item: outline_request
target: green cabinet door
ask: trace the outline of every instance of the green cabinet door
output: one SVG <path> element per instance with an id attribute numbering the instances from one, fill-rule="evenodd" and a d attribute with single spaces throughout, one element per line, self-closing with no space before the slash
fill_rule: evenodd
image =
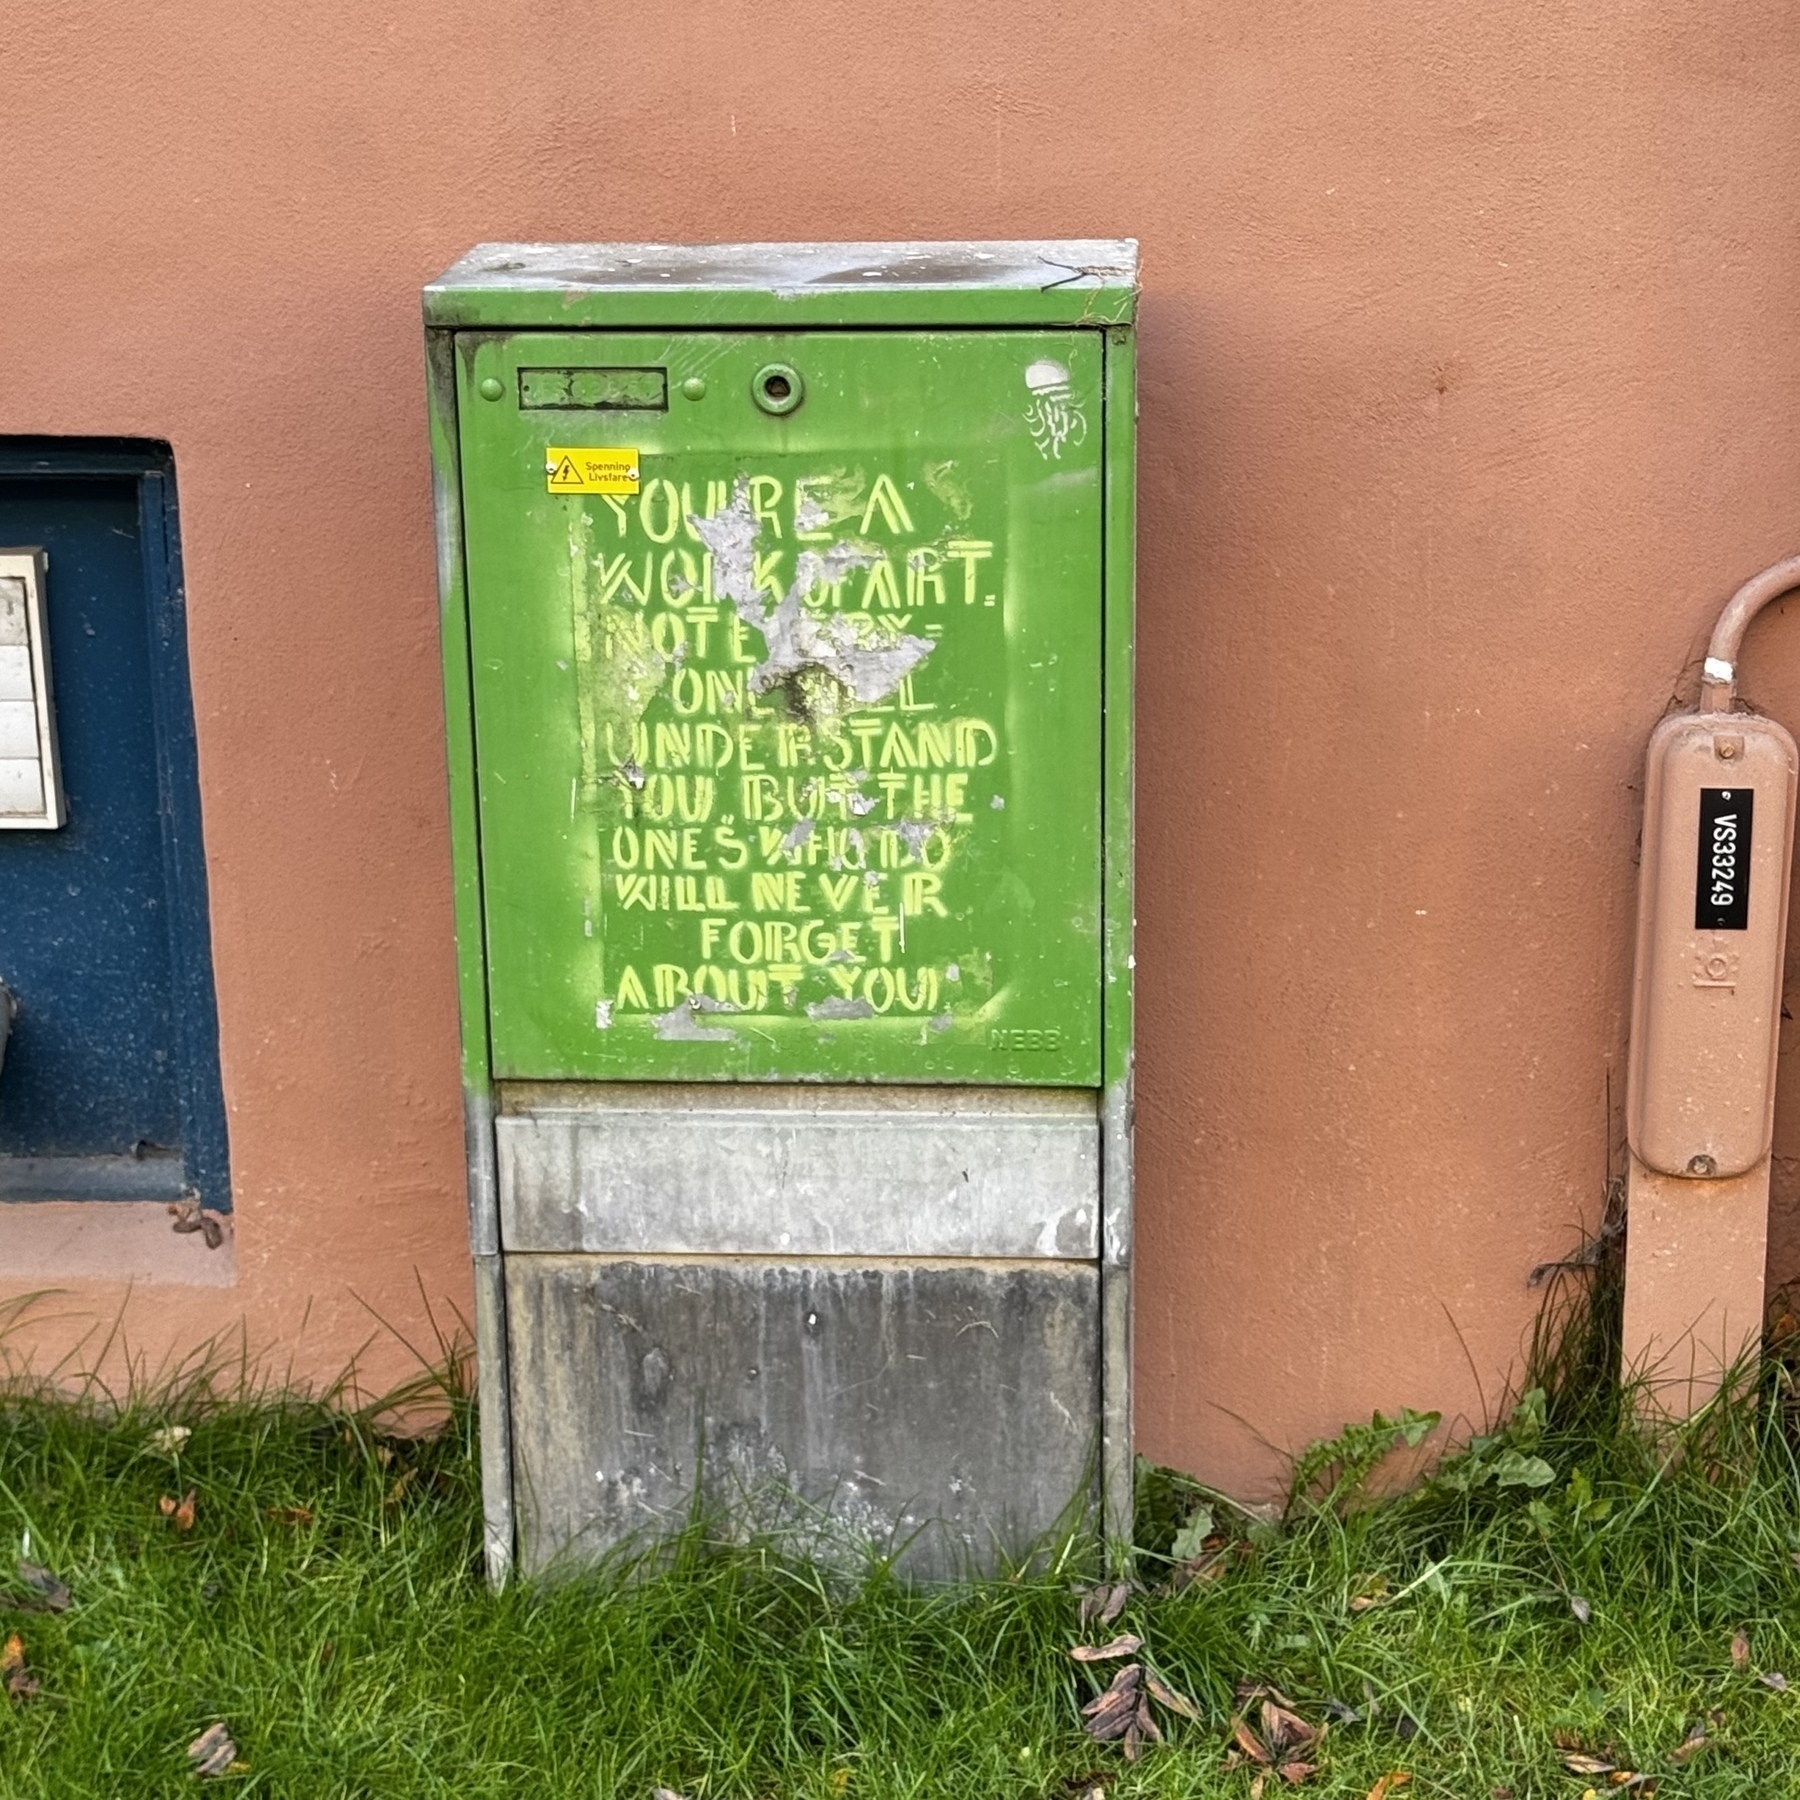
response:
<path id="1" fill-rule="evenodd" d="M 1097 332 L 458 333 L 458 393 L 493 1072 L 514 1079 L 724 1079 L 1100 1082 L 1102 358 Z"/>

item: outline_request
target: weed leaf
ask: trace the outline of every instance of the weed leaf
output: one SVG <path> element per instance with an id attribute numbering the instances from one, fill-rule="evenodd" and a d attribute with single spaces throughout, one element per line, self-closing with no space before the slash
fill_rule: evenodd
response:
<path id="1" fill-rule="evenodd" d="M 1176 1534 L 1170 1552 L 1177 1563 L 1187 1563 L 1198 1559 L 1205 1549 L 1206 1541 L 1214 1532 L 1215 1522 L 1212 1510 L 1204 1505 L 1197 1505 L 1185 1523 Z"/>

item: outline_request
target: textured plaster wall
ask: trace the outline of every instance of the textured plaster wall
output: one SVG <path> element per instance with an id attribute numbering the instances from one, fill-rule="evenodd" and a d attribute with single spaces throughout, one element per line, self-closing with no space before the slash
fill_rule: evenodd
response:
<path id="1" fill-rule="evenodd" d="M 139 1293 L 127 1324 L 149 1346 L 233 1326 L 318 1377 L 376 1330 L 359 1296 L 414 1334 L 425 1296 L 466 1308 L 441 740 L 416 288 L 478 239 L 1137 235 L 1143 240 L 1139 1416 L 1143 1449 L 1233 1484 L 1264 1480 L 1276 1453 L 1381 1404 L 1477 1413 L 1498 1394 L 1532 1310 L 1524 1274 L 1593 1221 L 1617 1137 L 1641 744 L 1672 696 L 1690 694 L 1709 618 L 1736 580 L 1800 542 L 1800 14 L 1776 0 L 1450 6 L 1418 0 L 1216 0 L 1097 10 L 1046 4 L 523 6 L 508 0 L 248 8 L 201 0 L 128 8 L 64 0 L 6 11 L 0 431 L 167 436 L 178 456 L 239 1239 L 235 1290 Z M 1800 620 L 1772 617 L 1752 637 L 1748 692 L 1800 721 Z M 1800 1270 L 1800 1096 L 1784 1085 L 1776 1273 Z M 89 1285 L 64 1297 L 69 1320 L 120 1304 L 119 1290 Z"/>

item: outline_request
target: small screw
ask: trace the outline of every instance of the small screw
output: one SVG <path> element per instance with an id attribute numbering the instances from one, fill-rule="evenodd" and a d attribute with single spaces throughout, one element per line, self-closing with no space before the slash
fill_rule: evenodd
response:
<path id="1" fill-rule="evenodd" d="M 1703 1177 L 1713 1177 L 1716 1173 L 1716 1162 L 1710 1155 L 1702 1153 L 1691 1157 L 1687 1165 L 1687 1172 L 1690 1176 Z"/>
<path id="2" fill-rule="evenodd" d="M 690 376 L 681 383 L 681 392 L 689 401 L 698 401 L 705 397 L 708 385 L 702 376 Z"/>
<path id="3" fill-rule="evenodd" d="M 1715 754 L 1722 760 L 1731 761 L 1740 756 L 1744 748 L 1744 740 L 1740 735 L 1723 735 L 1714 738 Z"/>
<path id="4" fill-rule="evenodd" d="M 489 376 L 479 382 L 477 391 L 485 400 L 496 401 L 501 399 L 506 391 L 504 385 L 497 377 Z"/>

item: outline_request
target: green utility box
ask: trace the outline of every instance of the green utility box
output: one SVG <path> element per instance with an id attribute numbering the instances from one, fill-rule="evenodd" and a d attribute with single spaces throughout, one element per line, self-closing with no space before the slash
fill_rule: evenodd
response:
<path id="1" fill-rule="evenodd" d="M 915 1566 L 946 1569 L 1035 1535 L 1085 1491 L 1122 1531 L 1129 1502 L 1130 772 L 1135 246 L 1083 243 L 479 247 L 426 291 L 491 1567 L 542 1566 L 683 1517 L 696 1487 L 760 1520 L 796 1501 L 862 1535 L 908 1541 Z"/>

